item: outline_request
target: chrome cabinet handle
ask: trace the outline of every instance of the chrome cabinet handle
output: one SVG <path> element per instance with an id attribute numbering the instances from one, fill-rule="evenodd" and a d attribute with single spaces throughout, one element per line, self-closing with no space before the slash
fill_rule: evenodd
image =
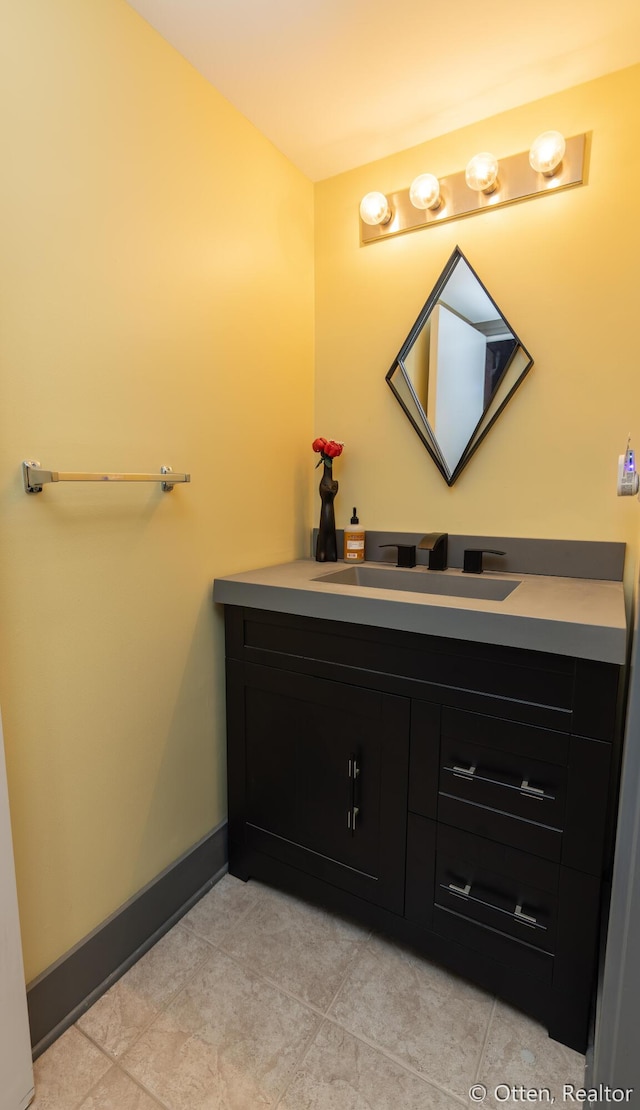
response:
<path id="1" fill-rule="evenodd" d="M 457 895 L 468 897 L 470 893 L 471 889 L 471 884 L 467 883 L 463 886 L 450 882 L 448 885 L 447 889 L 451 892 Z"/>
<path id="2" fill-rule="evenodd" d="M 530 927 L 545 928 L 537 920 L 535 916 L 527 914 L 523 911 L 522 904 L 518 902 L 513 915 L 516 920 Z"/>
<path id="3" fill-rule="evenodd" d="M 471 765 L 467 768 L 455 764 L 451 766 L 444 766 L 443 770 L 468 781 L 476 781 L 516 791 L 523 796 L 539 800 L 555 800 L 555 795 L 546 791 L 541 787 L 532 786 L 527 779 L 522 779 L 520 785 L 513 784 L 497 778 L 477 773 L 477 765 Z"/>
<path id="4" fill-rule="evenodd" d="M 452 769 L 446 768 L 446 770 L 450 770 L 456 777 L 463 777 L 468 779 L 473 778 L 476 772 L 476 765 L 472 764 L 467 768 L 456 765 L 453 765 Z"/>
<path id="5" fill-rule="evenodd" d="M 509 917 L 515 921 L 530 928 L 547 931 L 547 926 L 541 923 L 535 916 L 525 913 L 521 902 L 517 903 L 513 911 L 504 908 L 470 893 L 472 884 L 468 882 L 463 884 L 451 882 L 447 884 L 441 883 L 440 885 L 446 892 L 465 899 L 465 900 Z"/>
<path id="6" fill-rule="evenodd" d="M 543 788 L 530 785 L 527 779 L 523 779 L 520 786 L 519 791 L 522 794 L 540 800 L 544 800 L 545 798 L 549 798 L 553 800 L 553 796 L 546 794 Z"/>
<path id="7" fill-rule="evenodd" d="M 350 782 L 349 793 L 349 805 L 347 817 L 347 827 L 353 837 L 354 833 L 355 835 L 357 819 L 360 810 L 357 804 L 357 796 L 356 781 L 362 771 L 353 752 L 348 759 L 348 777 Z"/>

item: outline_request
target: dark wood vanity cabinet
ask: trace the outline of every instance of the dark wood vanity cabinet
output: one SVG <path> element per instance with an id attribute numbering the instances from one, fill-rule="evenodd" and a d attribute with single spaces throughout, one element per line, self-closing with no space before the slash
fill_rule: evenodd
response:
<path id="1" fill-rule="evenodd" d="M 358 918 L 406 942 L 542 1021 L 554 1038 L 582 1052 L 586 1047 L 610 846 L 617 763 L 615 728 L 618 666 L 531 651 L 226 606 L 229 812 L 229 864 L 232 875 L 272 882 Z"/>
<path id="2" fill-rule="evenodd" d="M 303 674 L 230 660 L 227 667 L 231 730 L 239 729 L 237 750 L 229 753 L 232 864 L 252 873 L 252 860 L 262 853 L 402 915 L 403 911 L 406 838 L 406 804 L 409 749 L 409 702 L 403 698 Z"/>

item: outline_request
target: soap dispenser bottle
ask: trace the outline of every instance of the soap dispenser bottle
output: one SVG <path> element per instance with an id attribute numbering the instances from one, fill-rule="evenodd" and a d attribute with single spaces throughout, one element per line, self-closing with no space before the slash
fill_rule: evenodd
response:
<path id="1" fill-rule="evenodd" d="M 365 555 L 365 532 L 359 522 L 356 506 L 354 507 L 352 517 L 350 523 L 344 528 L 344 559 L 351 562 L 358 561 L 364 561 Z"/>

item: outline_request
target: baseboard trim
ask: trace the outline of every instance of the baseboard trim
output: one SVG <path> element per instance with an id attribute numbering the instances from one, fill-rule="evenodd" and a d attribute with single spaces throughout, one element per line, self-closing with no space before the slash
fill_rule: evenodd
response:
<path id="1" fill-rule="evenodd" d="M 34 1060 L 47 1048 L 190 909 L 227 871 L 227 824 L 225 820 L 136 894 L 105 921 L 29 984 L 27 994 L 33 1056 Z"/>

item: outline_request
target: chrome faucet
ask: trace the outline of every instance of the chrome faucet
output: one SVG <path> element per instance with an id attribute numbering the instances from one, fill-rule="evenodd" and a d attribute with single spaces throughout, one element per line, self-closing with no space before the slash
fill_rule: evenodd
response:
<path id="1" fill-rule="evenodd" d="M 417 545 L 419 549 L 428 551 L 428 568 L 431 570 L 447 570 L 448 539 L 448 534 L 433 532 L 424 536 Z"/>

